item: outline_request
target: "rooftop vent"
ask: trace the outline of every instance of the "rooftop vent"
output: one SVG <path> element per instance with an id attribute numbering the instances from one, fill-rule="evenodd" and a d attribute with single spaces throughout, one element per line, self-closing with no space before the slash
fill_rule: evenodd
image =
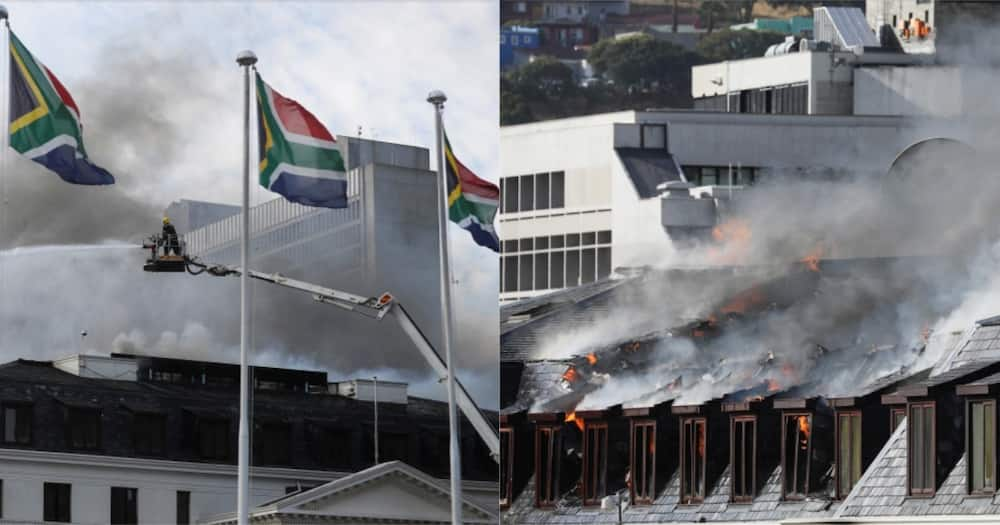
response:
<path id="1" fill-rule="evenodd" d="M 407 391 L 408 383 L 377 380 L 377 382 L 370 379 L 354 379 L 345 381 L 328 384 L 330 393 L 362 401 L 376 401 L 376 382 L 377 384 L 377 402 L 382 403 L 407 404 L 408 396 Z"/>

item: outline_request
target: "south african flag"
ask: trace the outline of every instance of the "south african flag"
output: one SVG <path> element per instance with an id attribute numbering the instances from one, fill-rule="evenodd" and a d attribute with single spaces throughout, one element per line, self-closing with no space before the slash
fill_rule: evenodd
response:
<path id="1" fill-rule="evenodd" d="M 449 219 L 470 232 L 475 242 L 496 252 L 500 251 L 499 241 L 492 224 L 499 205 L 499 187 L 479 178 L 458 160 L 453 153 L 446 134 L 444 135 L 446 174 L 448 185 L 448 209 Z"/>
<path id="2" fill-rule="evenodd" d="M 295 101 L 285 97 L 274 90 L 256 74 L 256 93 L 258 108 L 259 182 L 262 186 L 282 195 L 288 200 L 309 206 L 336 208 L 347 208 L 347 181 L 343 157 L 336 139 L 315 116 Z"/>
<path id="3" fill-rule="evenodd" d="M 76 184 L 95 185 L 113 184 L 116 180 L 109 172 L 89 162 L 83 143 L 79 109 L 69 92 L 50 70 L 32 56 L 17 37 L 10 32 L 10 69 L 9 120 L 10 146 L 19 153 L 55 172 L 65 181 Z"/>

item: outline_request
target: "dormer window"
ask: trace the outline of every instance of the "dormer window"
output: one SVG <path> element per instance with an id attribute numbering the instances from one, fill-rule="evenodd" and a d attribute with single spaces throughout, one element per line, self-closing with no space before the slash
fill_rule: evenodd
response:
<path id="1" fill-rule="evenodd" d="M 968 435 L 967 439 L 968 467 L 968 483 L 970 494 L 993 494 L 996 490 L 996 402 L 992 400 L 971 400 L 967 406 Z"/>
<path id="2" fill-rule="evenodd" d="M 907 426 L 908 444 L 908 486 L 910 495 L 933 496 L 935 489 L 935 471 L 936 467 L 935 456 L 935 402 L 930 402 L 909 403 L 908 410 Z"/>
<path id="3" fill-rule="evenodd" d="M 507 427 L 500 427 L 500 475 L 500 505 L 503 507 L 509 506 L 511 502 L 513 485 L 514 450 L 514 433 L 513 428 Z"/>
<path id="4" fill-rule="evenodd" d="M 731 446 L 730 450 L 731 466 L 731 502 L 751 502 L 754 496 L 756 473 L 756 426 L 757 418 L 753 416 L 734 416 L 731 421 Z"/>
<path id="5" fill-rule="evenodd" d="M 707 420 L 703 417 L 693 417 L 683 419 L 681 430 L 681 485 L 680 504 L 691 504 L 703 502 L 706 494 L 706 428 Z"/>
<path id="6" fill-rule="evenodd" d="M 809 490 L 811 445 L 812 416 L 808 413 L 784 414 L 782 429 L 782 461 L 783 495 L 785 499 L 804 499 Z"/>
<path id="7" fill-rule="evenodd" d="M 835 473 L 837 485 L 837 497 L 841 499 L 846 497 L 860 478 L 862 469 L 862 448 L 861 411 L 845 411 L 837 414 L 836 440 L 837 444 L 836 455 L 836 469 Z"/>
<path id="8" fill-rule="evenodd" d="M 584 439 L 583 443 L 584 461 L 583 475 L 584 505 L 598 505 L 603 497 L 607 495 L 607 459 L 608 437 L 608 426 L 606 422 L 594 422 L 586 421 L 584 429 Z"/>
<path id="9" fill-rule="evenodd" d="M 631 435 L 631 456 L 630 475 L 632 495 L 632 501 L 637 504 L 651 504 L 655 496 L 656 446 L 656 420 L 648 420 L 633 420 Z"/>
<path id="10" fill-rule="evenodd" d="M 554 506 L 559 497 L 560 452 L 562 447 L 561 430 L 558 426 L 540 426 L 536 429 L 535 442 L 536 503 L 537 507 L 550 507 Z"/>

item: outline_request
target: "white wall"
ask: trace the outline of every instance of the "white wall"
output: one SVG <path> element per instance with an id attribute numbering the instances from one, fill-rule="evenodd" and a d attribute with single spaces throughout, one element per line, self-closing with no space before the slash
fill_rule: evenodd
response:
<path id="1" fill-rule="evenodd" d="M 963 79 L 958 68 L 952 67 L 921 67 L 917 68 L 884 66 L 861 68 L 857 70 L 854 83 L 855 115 L 900 115 L 915 116 L 919 115 L 954 116 L 961 113 L 965 104 L 965 87 L 967 79 Z M 980 79 L 986 83 L 981 86 L 993 86 L 987 79 Z M 977 81 L 972 79 L 972 86 L 977 85 Z"/>
<path id="2" fill-rule="evenodd" d="M 781 55 L 761 57 L 702 65 L 692 67 L 692 95 L 694 98 L 727 94 L 727 85 L 729 92 L 773 86 L 806 82 L 810 79 L 817 53 L 807 52 L 798 52 Z M 721 85 L 712 81 L 720 81 Z"/>

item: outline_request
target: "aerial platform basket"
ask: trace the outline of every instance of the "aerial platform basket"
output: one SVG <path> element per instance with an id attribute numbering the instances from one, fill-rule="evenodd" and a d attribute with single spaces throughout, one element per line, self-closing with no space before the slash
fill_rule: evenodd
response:
<path id="1" fill-rule="evenodd" d="M 187 268 L 187 257 L 184 255 L 169 254 L 171 255 L 162 254 L 160 248 L 164 246 L 165 242 L 162 236 L 154 235 L 143 243 L 143 248 L 150 250 L 150 255 L 143 266 L 143 270 L 149 272 L 185 272 Z M 181 254 L 185 254 L 185 244 L 182 238 L 179 242 Z"/>

